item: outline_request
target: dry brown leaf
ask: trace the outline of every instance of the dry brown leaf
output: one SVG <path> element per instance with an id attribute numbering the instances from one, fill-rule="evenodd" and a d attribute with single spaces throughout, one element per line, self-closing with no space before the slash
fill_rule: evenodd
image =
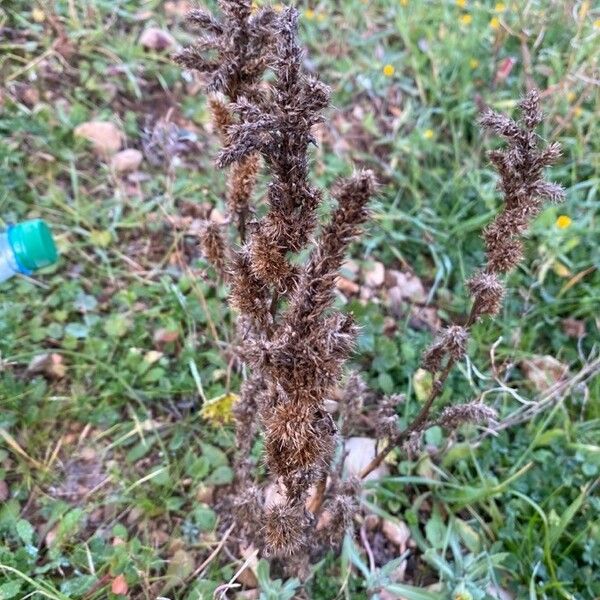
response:
<path id="1" fill-rule="evenodd" d="M 338 277 L 336 284 L 337 289 L 347 296 L 356 295 L 360 290 L 360 286 L 356 283 L 344 277 Z"/>
<path id="2" fill-rule="evenodd" d="M 567 336 L 578 339 L 584 336 L 586 332 L 586 327 L 584 321 L 571 318 L 567 318 L 562 321 L 562 327 L 563 331 Z"/>
<path id="3" fill-rule="evenodd" d="M 547 355 L 545 356 L 538 356 L 524 360 L 519 364 L 524 375 L 537 391 L 542 392 L 546 391 L 563 378 L 568 373 L 568 366 L 562 363 L 552 356 Z"/>
<path id="4" fill-rule="evenodd" d="M 126 580 L 123 574 L 121 574 L 114 578 L 111 584 L 111 593 L 119 595 L 124 595 L 128 593 L 128 585 Z"/>
<path id="5" fill-rule="evenodd" d="M 74 135 L 85 139 L 91 143 L 93 148 L 96 153 L 102 156 L 107 156 L 112 155 L 119 151 L 123 142 L 123 133 L 114 123 L 106 121 L 91 121 L 81 124 L 76 127 L 74 131 Z"/>
<path id="6" fill-rule="evenodd" d="M 139 150 L 135 149 L 125 149 L 114 155 L 111 161 L 111 168 L 117 173 L 126 173 L 137 170 L 143 161 L 143 155 Z"/>

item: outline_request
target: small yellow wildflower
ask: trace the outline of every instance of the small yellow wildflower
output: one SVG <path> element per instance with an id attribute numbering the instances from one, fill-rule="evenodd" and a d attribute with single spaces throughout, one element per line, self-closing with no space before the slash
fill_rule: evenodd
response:
<path id="1" fill-rule="evenodd" d="M 593 24 L 593 27 L 596 29 L 600 29 L 600 19 L 596 19 Z"/>
<path id="2" fill-rule="evenodd" d="M 494 30 L 498 30 L 500 27 L 500 21 L 498 17 L 494 16 L 490 21 L 489 26 Z"/>
<path id="3" fill-rule="evenodd" d="M 34 22 L 38 23 L 42 23 L 45 19 L 46 17 L 44 11 L 39 8 L 34 8 L 32 11 L 32 17 Z"/>
<path id="4" fill-rule="evenodd" d="M 459 17 L 460 24 L 467 26 L 471 24 L 472 20 L 472 16 L 469 14 L 464 14 Z"/>
<path id="5" fill-rule="evenodd" d="M 400 4 L 403 6 L 408 6 L 409 0 L 400 0 Z"/>
<path id="6" fill-rule="evenodd" d="M 570 91 L 569 93 L 568 91 L 567 98 L 568 102 L 571 103 L 576 99 L 576 93 L 572 91 Z"/>
<path id="7" fill-rule="evenodd" d="M 425 139 L 429 140 L 433 138 L 434 136 L 434 132 L 432 129 L 428 129 L 424 131 L 423 136 Z"/>
<path id="8" fill-rule="evenodd" d="M 307 20 L 314 20 L 316 15 L 315 16 L 315 11 L 311 9 L 307 9 L 304 11 L 304 15 Z"/>
<path id="9" fill-rule="evenodd" d="M 386 64 L 383 68 L 383 72 L 386 77 L 392 77 L 395 73 L 395 68 L 394 66 L 390 64 Z"/>
<path id="10" fill-rule="evenodd" d="M 581 116 L 581 115 L 583 112 L 583 110 L 581 106 L 576 106 L 573 110 L 573 114 L 577 117 Z"/>
<path id="11" fill-rule="evenodd" d="M 556 226 L 560 229 L 566 229 L 570 227 L 572 223 L 572 219 L 569 216 L 565 215 L 561 215 L 557 218 L 556 222 Z"/>
<path id="12" fill-rule="evenodd" d="M 500 13 L 505 11 L 506 10 L 506 6 L 504 3 L 500 2 L 498 2 L 495 6 L 495 12 L 496 12 Z"/>
<path id="13" fill-rule="evenodd" d="M 238 398 L 238 396 L 232 393 L 229 393 L 209 400 L 202 406 L 200 410 L 202 417 L 214 425 L 227 424 L 233 421 L 233 407 Z"/>
<path id="14" fill-rule="evenodd" d="M 469 62 L 470 68 L 472 69 L 476 69 L 479 65 L 480 64 L 478 60 L 474 58 L 471 58 Z"/>
<path id="15" fill-rule="evenodd" d="M 467 2 L 466 0 L 456 0 L 456 5 L 462 8 L 463 8 L 466 6 Z"/>

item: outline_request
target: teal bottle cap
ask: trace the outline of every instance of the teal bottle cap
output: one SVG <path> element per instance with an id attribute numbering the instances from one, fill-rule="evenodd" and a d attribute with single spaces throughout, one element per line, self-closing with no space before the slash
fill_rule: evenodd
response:
<path id="1" fill-rule="evenodd" d="M 55 263 L 58 259 L 58 255 L 55 243 L 53 239 L 51 231 L 47 224 L 42 220 L 37 219 L 23 222 L 13 226 L 8 229 L 8 240 L 13 250 L 18 265 L 27 272 L 34 271 Z"/>

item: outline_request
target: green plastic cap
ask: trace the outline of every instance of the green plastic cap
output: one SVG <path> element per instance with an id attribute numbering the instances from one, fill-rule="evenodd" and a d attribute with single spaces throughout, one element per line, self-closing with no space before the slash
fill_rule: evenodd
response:
<path id="1" fill-rule="evenodd" d="M 47 224 L 42 220 L 37 219 L 23 222 L 9 228 L 8 233 L 8 238 L 16 259 L 19 266 L 29 271 L 34 271 L 55 263 L 58 259 L 58 255 L 55 243 L 53 239 L 51 231 Z"/>

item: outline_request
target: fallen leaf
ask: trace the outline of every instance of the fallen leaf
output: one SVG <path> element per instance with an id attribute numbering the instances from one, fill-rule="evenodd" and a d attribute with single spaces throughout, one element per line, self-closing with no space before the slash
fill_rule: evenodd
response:
<path id="1" fill-rule="evenodd" d="M 114 578 L 111 584 L 111 591 L 113 594 L 124 595 L 128 593 L 128 585 L 126 580 L 123 574 L 121 574 Z"/>
<path id="2" fill-rule="evenodd" d="M 547 355 L 545 356 L 538 356 L 524 360 L 519 364 L 524 375 L 537 391 L 542 392 L 547 390 L 564 377 L 568 371 L 568 366 L 562 363 L 552 356 Z"/>
<path id="3" fill-rule="evenodd" d="M 183 549 L 177 549 L 173 555 L 169 563 L 165 577 L 166 582 L 162 590 L 161 594 L 165 594 L 174 588 L 184 583 L 185 579 L 192 573 L 194 566 L 194 559 L 188 552 Z"/>
<path id="4" fill-rule="evenodd" d="M 154 333 L 153 338 L 153 342 L 155 346 L 159 349 L 163 350 L 165 345 L 176 342 L 179 336 L 179 332 L 175 330 L 172 330 L 164 328 L 160 328 Z"/>
<path id="5" fill-rule="evenodd" d="M 344 462 L 344 468 L 349 477 L 355 476 L 359 477 L 362 472 L 376 455 L 377 443 L 376 439 L 364 437 L 351 437 L 346 441 L 345 446 L 346 456 Z M 380 478 L 388 474 L 388 466 L 383 464 L 365 477 L 365 481 Z"/>
<path id="6" fill-rule="evenodd" d="M 338 277 L 336 284 L 337 289 L 347 296 L 356 295 L 360 290 L 360 286 L 356 283 L 344 277 Z"/>
<path id="7" fill-rule="evenodd" d="M 114 171 L 118 173 L 124 173 L 134 171 L 139 168 L 143 159 L 142 153 L 136 149 L 125 149 L 114 155 L 111 161 L 111 166 Z"/>
<path id="8" fill-rule="evenodd" d="M 586 331 L 586 327 L 584 321 L 571 318 L 567 318 L 562 321 L 562 327 L 563 331 L 567 336 L 579 339 L 585 335 Z"/>
<path id="9" fill-rule="evenodd" d="M 139 42 L 144 48 L 158 51 L 162 51 L 175 46 L 176 42 L 172 35 L 168 32 L 156 27 L 149 27 L 143 31 L 139 39 Z"/>
<path id="10" fill-rule="evenodd" d="M 496 72 L 494 81 L 496 85 L 506 80 L 512 71 L 517 61 L 514 57 L 508 57 L 503 59 L 498 68 Z"/>
<path id="11" fill-rule="evenodd" d="M 77 126 L 74 131 L 74 135 L 85 139 L 91 143 L 95 152 L 102 156 L 112 155 L 120 150 L 123 142 L 123 133 L 114 123 L 106 121 L 90 121 Z"/>

